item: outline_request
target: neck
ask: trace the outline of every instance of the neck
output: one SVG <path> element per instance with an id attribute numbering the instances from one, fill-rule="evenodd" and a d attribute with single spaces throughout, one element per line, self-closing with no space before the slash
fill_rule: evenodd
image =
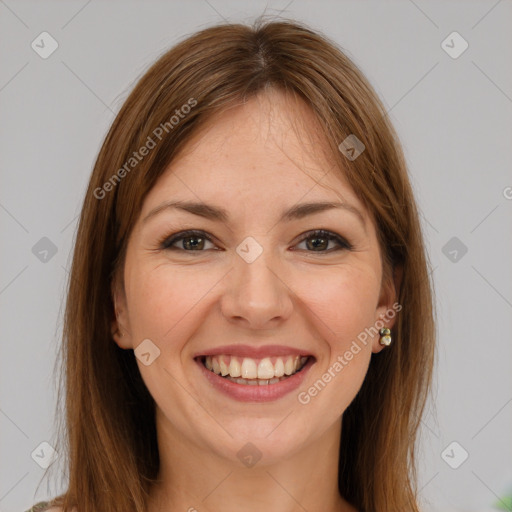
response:
<path id="1" fill-rule="evenodd" d="M 287 459 L 267 463 L 263 459 L 250 467 L 217 455 L 203 449 L 175 431 L 158 410 L 157 415 L 157 426 L 160 461 L 160 468 L 158 478 L 150 493 L 148 512 L 169 512 L 173 510 L 193 511 L 254 512 L 302 512 L 306 510 L 323 510 L 327 512 L 352 512 L 356 511 L 340 495 L 338 489 L 338 464 L 341 427 L 341 419 L 313 443 L 298 450 Z"/>

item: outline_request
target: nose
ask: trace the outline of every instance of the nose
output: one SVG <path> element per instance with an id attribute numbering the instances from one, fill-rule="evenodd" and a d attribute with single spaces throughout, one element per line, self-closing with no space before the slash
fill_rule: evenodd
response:
<path id="1" fill-rule="evenodd" d="M 271 329 L 276 327 L 290 316 L 293 309 L 293 294 L 278 264 L 267 255 L 267 250 L 263 252 L 254 262 L 249 263 L 237 255 L 234 262 L 234 267 L 227 277 L 227 284 L 221 300 L 221 311 L 228 320 L 248 328 L 257 329 Z"/>

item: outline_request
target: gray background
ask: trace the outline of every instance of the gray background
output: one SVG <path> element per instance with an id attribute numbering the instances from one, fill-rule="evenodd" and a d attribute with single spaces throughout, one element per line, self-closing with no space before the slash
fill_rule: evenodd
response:
<path id="1" fill-rule="evenodd" d="M 497 498 L 512 487 L 512 265 L 511 213 L 512 209 L 512 1 L 314 1 L 255 1 L 197 0 L 185 2 L 45 2 L 0 1 L 0 107 L 1 111 L 0 142 L 0 226 L 2 238 L 0 276 L 1 335 L 0 382 L 0 512 L 21 512 L 38 500 L 59 492 L 58 482 L 48 487 L 45 479 L 36 492 L 44 472 L 30 456 L 44 440 L 52 444 L 55 400 L 53 368 L 62 325 L 63 298 L 77 216 L 93 163 L 105 133 L 135 80 L 166 49 L 188 34 L 221 20 L 250 21 L 264 11 L 304 21 L 337 41 L 363 70 L 384 101 L 403 143 L 422 217 L 432 267 L 438 311 L 439 353 L 433 400 L 423 421 L 420 461 L 420 488 L 425 511 L 490 511 Z M 50 32 L 60 46 L 48 59 L 42 59 L 30 46 L 42 31 Z M 444 51 L 440 43 L 455 30 L 469 43 L 469 48 L 455 60 Z M 31 250 L 42 237 L 50 238 L 58 252 L 43 262 Z M 470 455 L 456 470 L 449 466 L 461 461 L 462 448 Z M 442 452 L 454 441 L 458 443 L 453 451 Z"/>

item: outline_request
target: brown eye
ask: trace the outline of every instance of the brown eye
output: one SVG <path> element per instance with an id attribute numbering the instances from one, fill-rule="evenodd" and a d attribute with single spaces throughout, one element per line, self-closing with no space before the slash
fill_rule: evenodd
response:
<path id="1" fill-rule="evenodd" d="M 324 230 L 315 230 L 315 231 L 307 233 L 300 243 L 306 243 L 306 250 L 310 252 L 331 252 L 343 249 L 349 250 L 352 249 L 351 244 L 337 234 Z M 335 242 L 338 247 L 327 249 L 331 242 Z"/>
<path id="2" fill-rule="evenodd" d="M 189 252 L 195 251 L 200 252 L 204 250 L 206 243 L 212 243 L 211 239 L 203 232 L 199 231 L 182 231 L 184 232 L 177 233 L 163 240 L 160 245 L 161 249 L 172 250 L 181 250 Z M 179 242 L 178 246 L 174 246 Z"/>

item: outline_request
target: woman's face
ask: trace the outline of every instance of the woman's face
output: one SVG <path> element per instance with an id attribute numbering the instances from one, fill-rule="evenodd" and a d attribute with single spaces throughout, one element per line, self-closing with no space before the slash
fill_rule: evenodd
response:
<path id="1" fill-rule="evenodd" d="M 375 227 L 366 208 L 320 149 L 324 147 L 317 121 L 307 107 L 276 92 L 268 92 L 220 114 L 188 144 L 185 151 L 167 169 L 145 199 L 141 214 L 130 236 L 122 278 L 114 288 L 119 327 L 124 336 L 114 338 L 121 348 L 136 349 L 137 363 L 146 386 L 156 402 L 159 435 L 239 464 L 246 451 L 257 450 L 261 465 L 298 453 L 325 435 L 339 436 L 342 414 L 358 392 L 366 374 L 372 352 L 379 352 L 378 335 L 368 335 L 365 329 L 382 327 L 381 318 L 390 310 L 395 299 L 393 286 L 381 286 L 382 268 Z M 304 207 L 311 203 L 323 203 L 323 207 Z M 339 206 L 327 208 L 324 203 L 335 203 Z M 384 320 L 389 328 L 394 320 Z"/>

